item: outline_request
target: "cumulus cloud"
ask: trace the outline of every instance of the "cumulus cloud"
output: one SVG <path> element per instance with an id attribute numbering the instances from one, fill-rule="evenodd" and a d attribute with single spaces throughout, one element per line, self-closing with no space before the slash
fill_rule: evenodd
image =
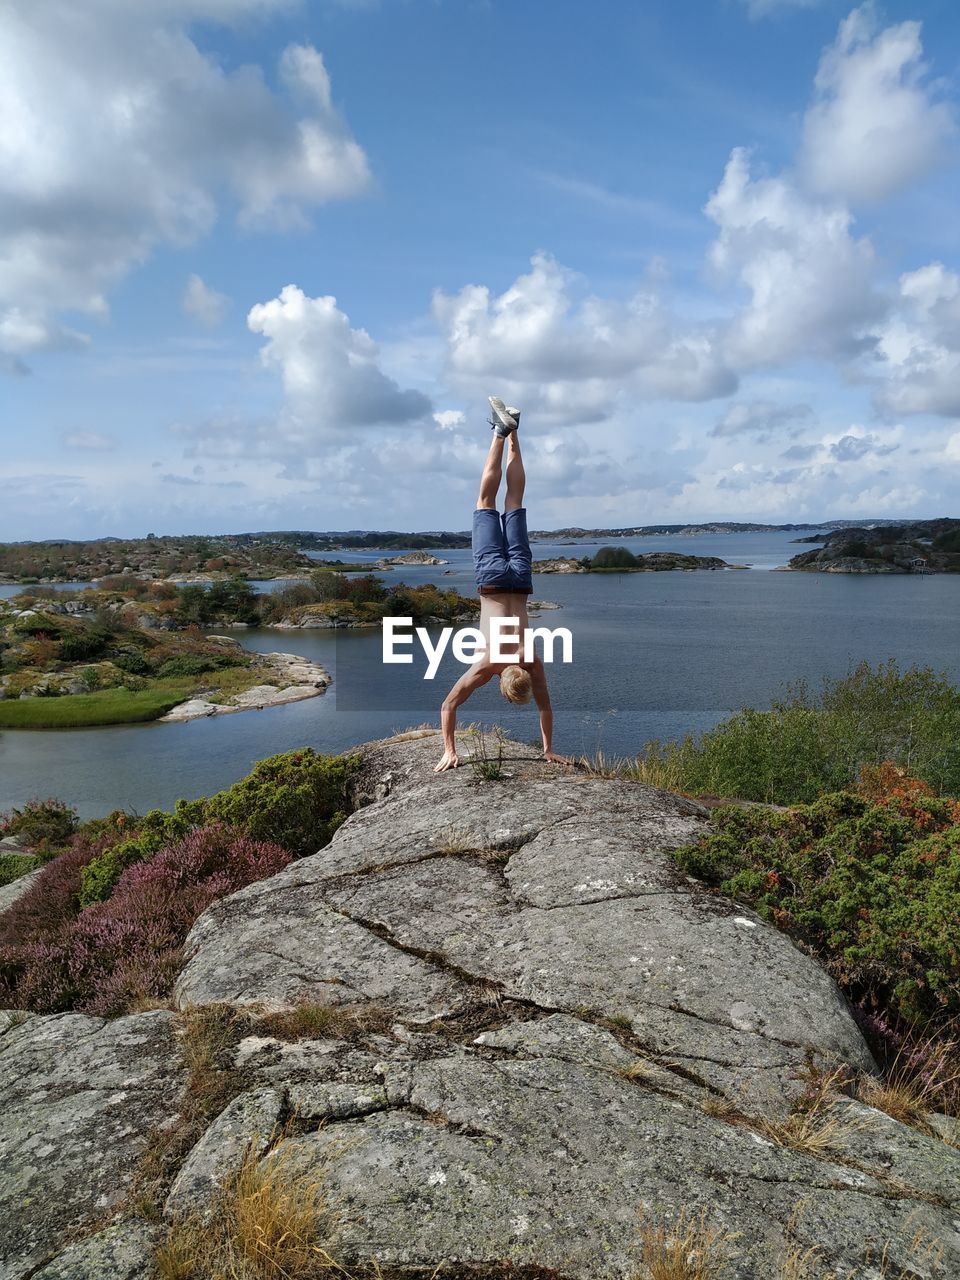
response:
<path id="1" fill-rule="evenodd" d="M 295 285 L 288 285 L 271 301 L 255 305 L 248 314 L 248 328 L 268 339 L 259 353 L 264 366 L 279 373 L 286 398 L 280 427 L 288 432 L 329 435 L 352 428 L 403 423 L 425 418 L 433 410 L 429 399 L 419 391 L 403 389 L 380 369 L 378 348 L 366 330 L 352 328 L 347 315 L 337 307 L 334 296 L 310 297 Z"/>
<path id="2" fill-rule="evenodd" d="M 723 416 L 712 428 L 710 434 L 719 437 L 750 435 L 760 439 L 765 439 L 777 434 L 797 430 L 810 422 L 814 416 L 809 404 L 779 404 L 766 400 L 731 402 Z"/>
<path id="3" fill-rule="evenodd" d="M 736 378 L 724 364 L 714 330 L 707 326 L 681 325 L 654 292 L 639 292 L 625 301 L 586 295 L 577 276 L 545 252 L 534 255 L 529 272 L 518 277 L 503 293 L 495 296 L 487 286 L 469 285 L 451 297 L 438 290 L 434 296 L 434 314 L 447 341 L 450 373 L 460 384 L 475 390 L 495 379 L 503 393 L 525 406 L 533 404 L 555 422 L 594 422 L 609 416 L 621 391 L 629 388 L 644 394 L 686 400 L 708 399 L 735 390 Z"/>
<path id="4" fill-rule="evenodd" d="M 867 3 L 852 12 L 841 24 L 836 42 L 824 52 L 815 79 L 815 97 L 805 117 L 800 167 L 806 181 L 818 193 L 855 202 L 882 200 L 924 175 L 941 160 L 956 128 L 951 106 L 937 98 L 936 87 L 927 82 L 919 22 L 908 21 L 879 30 L 874 5 Z"/>
<path id="5" fill-rule="evenodd" d="M 52 346 L 79 345 L 83 338 L 57 326 L 56 315 L 67 309 L 104 317 L 110 287 L 160 245 L 188 245 L 211 230 L 222 207 L 234 208 L 244 224 L 287 225 L 304 222 L 312 206 L 362 192 L 370 182 L 367 160 L 332 103 L 329 80 L 321 55 L 310 46 L 292 45 L 280 56 L 280 90 L 270 89 L 258 65 L 227 70 L 193 41 L 188 24 L 200 20 L 222 23 L 265 15 L 284 6 L 278 0 L 96 0 L 80 5 L 64 0 L 8 0 L 0 9 L 0 352 L 14 356 Z"/>
<path id="6" fill-rule="evenodd" d="M 208 286 L 198 274 L 190 274 L 183 296 L 182 303 L 184 312 L 206 328 L 215 328 L 222 323 L 229 301 L 228 297 Z"/>
<path id="7" fill-rule="evenodd" d="M 721 230 L 708 255 L 717 274 L 740 281 L 750 292 L 750 301 L 732 320 L 727 337 L 729 357 L 737 367 L 746 368 L 810 356 L 852 355 L 863 348 L 868 328 L 881 317 L 884 303 L 874 284 L 875 261 L 871 242 L 851 234 L 852 216 L 844 205 L 811 201 L 786 176 L 753 178 L 746 149 L 734 149 L 721 182 L 704 209 Z"/>
<path id="8" fill-rule="evenodd" d="M 879 370 L 883 380 L 878 396 L 879 407 L 890 413 L 903 414 L 929 413 L 948 417 L 960 417 L 960 276 L 939 262 L 934 262 L 899 278 L 899 306 L 878 331 Z"/>

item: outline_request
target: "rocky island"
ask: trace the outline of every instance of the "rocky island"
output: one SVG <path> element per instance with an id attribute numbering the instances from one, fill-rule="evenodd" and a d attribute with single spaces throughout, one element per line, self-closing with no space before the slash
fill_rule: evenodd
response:
<path id="1" fill-rule="evenodd" d="M 843 573 L 903 574 L 912 572 L 939 573 L 960 572 L 960 520 L 944 518 L 939 520 L 917 521 L 896 525 L 846 528 L 804 539 L 805 542 L 822 542 L 822 547 L 793 556 L 786 568 L 795 571 Z"/>
<path id="2" fill-rule="evenodd" d="M 677 552 L 656 552 L 637 555 L 624 548 L 603 547 L 594 556 L 581 558 L 563 557 L 534 561 L 532 567 L 535 573 L 617 573 L 736 569 L 744 566 L 732 565 L 717 557 L 688 555 Z"/>
<path id="3" fill-rule="evenodd" d="M 709 830 L 712 815 L 697 802 L 639 783 L 563 771 L 508 743 L 494 775 L 469 768 L 435 776 L 436 734 L 408 734 L 362 748 L 312 793 L 323 808 L 277 811 L 301 858 L 264 843 L 237 856 L 233 895 L 211 900 L 167 965 L 169 998 L 128 1010 L 143 977 L 84 986 L 79 972 L 70 998 L 24 949 L 43 900 L 79 874 L 93 914 L 132 916 L 144 887 L 196 853 L 191 835 L 109 877 L 46 869 L 0 920 L 6 991 L 26 1003 L 0 1016 L 0 1272 L 6 1280 L 144 1280 L 152 1276 L 210 1276 L 243 1246 L 240 1222 L 268 1231 L 279 1265 L 297 1248 L 330 1259 L 340 1277 L 515 1277 L 525 1280 L 606 1280 L 693 1275 L 750 1280 L 835 1275 L 947 1279 L 960 1273 L 960 1154 L 955 1120 L 933 1114 L 910 1123 L 883 1110 L 880 1070 L 840 991 L 819 963 L 751 909 L 722 897 L 679 870 L 676 853 Z M 242 823 L 256 794 L 261 833 L 279 830 L 263 808 L 265 779 L 299 769 L 299 795 L 314 765 L 303 751 L 260 763 L 260 775 L 209 801 L 178 805 L 177 831 L 226 811 Z M 330 814 L 339 802 L 354 812 L 322 840 L 311 814 Z M 484 742 L 464 734 L 461 757 L 489 759 Z M 87 847 L 71 865 L 97 867 L 107 855 Z M 697 1261 L 699 1272 L 664 1270 L 670 1257 Z"/>

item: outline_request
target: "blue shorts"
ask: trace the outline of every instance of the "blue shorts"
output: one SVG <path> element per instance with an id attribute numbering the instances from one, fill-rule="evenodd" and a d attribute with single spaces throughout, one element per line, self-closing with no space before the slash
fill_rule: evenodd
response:
<path id="1" fill-rule="evenodd" d="M 532 556 L 527 529 L 525 507 L 504 512 L 502 516 L 494 509 L 476 509 L 473 516 L 472 546 L 477 586 L 481 595 L 505 592 L 528 594 L 532 593 Z"/>

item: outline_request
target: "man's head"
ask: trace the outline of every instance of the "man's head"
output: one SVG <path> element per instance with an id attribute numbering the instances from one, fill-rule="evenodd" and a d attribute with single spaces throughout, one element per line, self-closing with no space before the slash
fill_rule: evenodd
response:
<path id="1" fill-rule="evenodd" d="M 532 680 L 528 671 L 517 665 L 512 665 L 505 668 L 500 677 L 500 687 L 503 695 L 510 703 L 523 704 L 529 702 L 532 695 Z"/>

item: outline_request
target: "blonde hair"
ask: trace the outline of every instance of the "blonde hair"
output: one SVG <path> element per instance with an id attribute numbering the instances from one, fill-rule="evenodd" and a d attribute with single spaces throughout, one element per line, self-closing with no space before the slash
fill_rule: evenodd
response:
<path id="1" fill-rule="evenodd" d="M 518 665 L 512 665 L 504 669 L 500 676 L 500 686 L 503 696 L 512 703 L 523 704 L 529 702 L 532 695 L 532 680 L 529 672 Z"/>

